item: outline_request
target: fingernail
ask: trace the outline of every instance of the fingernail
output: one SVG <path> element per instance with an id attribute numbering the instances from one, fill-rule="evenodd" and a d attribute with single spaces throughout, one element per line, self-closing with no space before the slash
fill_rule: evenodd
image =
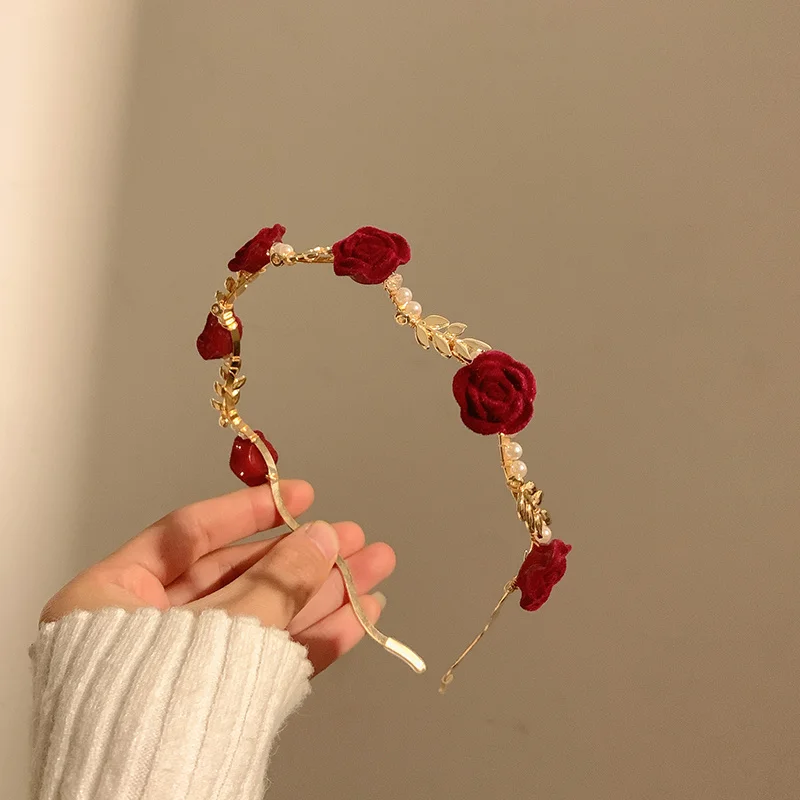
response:
<path id="1" fill-rule="evenodd" d="M 377 591 L 372 593 L 372 597 L 376 599 L 383 610 L 386 607 L 387 599 L 386 595 L 379 591 Z"/>
<path id="2" fill-rule="evenodd" d="M 327 559 L 332 561 L 337 556 L 339 549 L 339 543 L 338 536 L 335 530 L 329 523 L 322 521 L 316 521 L 311 524 L 307 530 L 308 537 L 316 544 Z"/>

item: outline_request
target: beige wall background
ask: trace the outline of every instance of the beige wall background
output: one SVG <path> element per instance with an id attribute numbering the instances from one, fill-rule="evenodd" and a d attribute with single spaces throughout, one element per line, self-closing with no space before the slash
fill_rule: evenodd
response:
<path id="1" fill-rule="evenodd" d="M 468 322 L 473 333 L 532 365 L 541 386 L 534 423 L 521 437 L 532 477 L 544 489 L 556 533 L 574 545 L 567 577 L 543 611 L 530 616 L 512 605 L 442 699 L 437 678 L 480 625 L 518 561 L 525 539 L 496 468 L 494 442 L 465 431 L 449 391 L 453 365 L 420 350 L 394 322 L 382 292 L 336 279 L 326 267 L 277 272 L 243 304 L 250 380 L 243 407 L 279 447 L 284 471 L 315 483 L 317 516 L 356 519 L 399 553 L 382 627 L 421 650 L 431 668 L 421 679 L 367 644 L 315 682 L 314 696 L 284 732 L 272 769 L 272 797 L 376 798 L 794 798 L 798 794 L 800 671 L 798 344 L 800 8 L 789 2 L 407 2 L 81 3 L 8 6 L 3 176 L 6 379 L 4 427 L 2 774 L 12 797 L 23 796 L 28 644 L 43 600 L 75 572 L 172 507 L 237 487 L 225 463 L 230 442 L 207 405 L 215 369 L 197 358 L 193 343 L 232 251 L 262 225 L 283 222 L 295 247 L 329 243 L 365 223 L 401 231 L 416 254 L 403 273 L 426 309 Z"/>

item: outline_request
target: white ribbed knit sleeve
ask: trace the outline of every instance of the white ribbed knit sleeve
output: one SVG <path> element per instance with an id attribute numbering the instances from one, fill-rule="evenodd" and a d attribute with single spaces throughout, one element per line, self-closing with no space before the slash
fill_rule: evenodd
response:
<path id="1" fill-rule="evenodd" d="M 80 611 L 41 627 L 38 639 L 32 648 L 34 702 L 32 800 L 260 800 L 264 794 L 266 770 L 274 738 L 284 722 L 308 694 L 312 668 L 303 646 L 291 640 L 287 632 L 262 626 L 255 618 L 230 616 L 218 609 L 195 614 L 185 609 L 160 610 L 149 608 L 132 612 L 111 608 L 93 612 Z"/>

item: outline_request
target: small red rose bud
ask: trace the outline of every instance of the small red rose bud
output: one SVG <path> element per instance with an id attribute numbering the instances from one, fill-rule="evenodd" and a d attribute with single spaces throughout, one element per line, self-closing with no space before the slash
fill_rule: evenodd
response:
<path id="1" fill-rule="evenodd" d="M 229 269 L 234 272 L 241 271 L 252 273 L 258 272 L 270 262 L 270 249 L 275 242 L 280 242 L 286 230 L 284 226 L 277 224 L 270 227 L 261 229 L 258 233 L 242 246 L 228 264 Z"/>
<path id="2" fill-rule="evenodd" d="M 203 330 L 196 340 L 196 348 L 203 359 L 210 360 L 224 358 L 232 354 L 233 350 L 232 334 L 217 318 L 213 313 L 209 313 Z M 241 337 L 242 331 L 242 321 L 235 315 Z"/>
<path id="3" fill-rule="evenodd" d="M 566 569 L 566 557 L 573 547 L 555 538 L 547 545 L 534 545 L 532 551 L 525 559 L 516 578 L 516 583 L 522 594 L 520 605 L 524 610 L 535 611 L 547 601 L 554 586 L 564 576 Z"/>
<path id="4" fill-rule="evenodd" d="M 268 483 L 267 464 L 256 444 L 248 439 L 237 436 L 234 441 L 230 458 L 230 467 L 236 476 L 249 486 L 254 487 Z M 255 432 L 265 444 L 276 464 L 278 460 L 278 453 L 261 431 L 255 429 Z"/>

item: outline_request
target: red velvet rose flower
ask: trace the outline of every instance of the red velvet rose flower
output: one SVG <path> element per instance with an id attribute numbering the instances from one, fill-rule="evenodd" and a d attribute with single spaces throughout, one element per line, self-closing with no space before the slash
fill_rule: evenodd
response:
<path id="1" fill-rule="evenodd" d="M 399 266 L 408 262 L 411 256 L 410 245 L 400 234 L 386 232 L 370 225 L 359 229 L 346 238 L 335 243 L 332 247 L 335 274 L 339 276 L 348 276 L 360 284 L 377 284 L 382 282 Z"/>
<path id="2" fill-rule="evenodd" d="M 197 350 L 203 359 L 208 360 L 223 358 L 232 354 L 233 350 L 232 334 L 217 318 L 213 313 L 209 313 L 203 330 L 196 340 Z M 235 315 L 241 337 L 242 331 L 242 321 Z"/>
<path id="3" fill-rule="evenodd" d="M 280 242 L 286 230 L 284 226 L 277 224 L 271 227 L 262 229 L 239 249 L 227 265 L 231 271 L 242 271 L 253 273 L 257 272 L 270 262 L 270 249 L 275 242 Z"/>
<path id="4" fill-rule="evenodd" d="M 520 605 L 524 610 L 531 611 L 537 610 L 547 601 L 554 586 L 564 576 L 566 569 L 566 557 L 573 547 L 556 538 L 547 545 L 534 546 L 531 552 L 524 561 L 516 578 L 516 582 L 522 593 Z"/>
<path id="5" fill-rule="evenodd" d="M 262 485 L 268 482 L 267 467 L 266 461 L 258 449 L 257 445 L 248 439 L 237 436 L 234 441 L 230 458 L 230 468 L 243 482 L 252 487 Z M 261 431 L 254 431 L 266 445 L 275 462 L 278 462 L 278 453 Z"/>
<path id="6" fill-rule="evenodd" d="M 453 393 L 461 409 L 461 419 L 470 430 L 482 434 L 504 433 L 509 435 L 519 432 L 527 425 L 533 414 L 533 404 L 536 394 L 536 383 L 534 375 L 527 366 L 501 351 L 491 350 L 480 354 L 469 364 L 458 370 L 453 379 Z"/>

